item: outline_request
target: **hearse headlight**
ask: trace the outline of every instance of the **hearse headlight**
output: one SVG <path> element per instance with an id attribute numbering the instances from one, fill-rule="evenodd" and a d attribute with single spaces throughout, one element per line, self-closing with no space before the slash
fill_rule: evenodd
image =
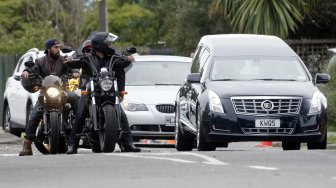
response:
<path id="1" fill-rule="evenodd" d="M 323 97 L 321 92 L 317 91 L 315 91 L 311 100 L 311 104 L 309 112 L 309 114 L 313 114 L 320 113 L 321 111 L 321 102 L 323 101 L 321 101 Z"/>
<path id="2" fill-rule="evenodd" d="M 215 92 L 211 91 L 209 91 L 208 95 L 209 99 L 209 103 L 210 109 L 211 111 L 220 113 L 224 113 L 224 112 L 221 101 L 217 94 Z"/>

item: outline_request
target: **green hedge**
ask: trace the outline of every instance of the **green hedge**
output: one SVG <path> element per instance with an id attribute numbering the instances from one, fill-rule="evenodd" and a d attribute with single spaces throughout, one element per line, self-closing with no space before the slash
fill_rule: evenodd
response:
<path id="1" fill-rule="evenodd" d="M 324 72 L 328 73 L 331 77 L 331 79 L 329 83 L 324 85 L 319 86 L 321 90 L 325 95 L 326 96 L 328 101 L 327 105 L 328 113 L 329 129 L 334 130 L 336 130 L 336 55 L 332 57 L 324 70 L 326 70 Z"/>

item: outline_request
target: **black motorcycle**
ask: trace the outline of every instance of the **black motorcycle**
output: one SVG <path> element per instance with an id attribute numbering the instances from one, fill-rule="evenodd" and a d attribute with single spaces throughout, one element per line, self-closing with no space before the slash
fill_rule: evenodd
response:
<path id="1" fill-rule="evenodd" d="M 43 118 L 37 127 L 36 136 L 34 143 L 36 147 L 41 153 L 46 154 L 50 154 L 65 153 L 67 150 L 67 142 L 71 129 L 71 125 L 74 118 L 72 111 L 71 105 L 67 101 L 67 96 L 66 91 L 68 86 L 67 81 L 72 76 L 62 76 L 61 78 L 55 75 L 51 75 L 47 76 L 43 79 L 38 75 L 30 74 L 28 80 L 22 79 L 21 82 L 24 86 L 24 82 L 31 82 L 32 80 L 43 80 L 40 82 L 35 82 L 34 91 L 40 90 L 40 93 L 38 97 L 38 101 L 42 104 L 42 108 L 38 109 L 42 114 L 43 111 Z M 26 62 L 25 65 L 29 67 L 34 65 L 34 62 Z"/>
<path id="2" fill-rule="evenodd" d="M 89 102 L 89 114 L 87 118 L 81 134 L 77 135 L 84 141 L 88 141 L 93 152 L 113 152 L 115 148 L 115 145 L 121 136 L 120 115 L 120 105 L 118 99 L 119 94 L 115 72 L 112 70 L 115 63 L 113 56 L 107 68 L 102 68 L 98 71 L 94 66 L 96 59 L 91 54 L 87 54 L 79 58 L 75 59 L 72 61 L 67 63 L 67 66 L 73 68 L 81 68 L 85 67 L 91 70 L 93 76 L 90 79 L 86 91 L 82 91 L 82 95 L 90 95 Z M 127 55 L 136 53 L 136 48 L 131 48 L 122 53 Z"/>
<path id="3" fill-rule="evenodd" d="M 68 102 L 66 91 L 68 86 L 67 81 L 70 77 L 64 76 L 61 78 L 57 76 L 53 75 L 49 75 L 43 79 L 41 87 L 41 92 L 38 98 L 39 102 L 42 104 L 43 116 L 43 120 L 37 129 L 36 134 L 36 139 L 34 143 L 36 147 L 41 153 L 45 154 L 49 154 L 65 153 L 67 149 L 67 141 L 71 130 L 71 126 L 74 119 L 73 110 L 72 112 L 71 106 Z"/>

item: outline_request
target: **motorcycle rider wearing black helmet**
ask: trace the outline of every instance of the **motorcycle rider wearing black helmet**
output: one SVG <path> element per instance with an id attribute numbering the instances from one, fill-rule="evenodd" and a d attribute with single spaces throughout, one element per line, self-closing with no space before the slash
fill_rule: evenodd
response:
<path id="1" fill-rule="evenodd" d="M 98 63 L 95 65 L 98 70 L 103 67 L 107 66 L 115 52 L 114 46 L 112 44 L 118 37 L 112 33 L 104 32 L 99 32 L 93 35 L 91 40 L 92 56 L 96 58 Z M 72 130 L 70 134 L 68 145 L 69 145 L 68 149 L 67 154 L 76 154 L 79 142 L 79 138 L 75 135 L 81 133 L 83 126 L 85 123 L 85 118 L 88 113 L 88 95 L 81 95 L 77 114 Z M 121 109 L 121 123 L 122 133 L 120 143 L 120 147 L 122 152 L 140 152 L 141 150 L 135 147 L 131 136 L 131 132 L 128 125 L 125 113 Z M 118 91 L 125 91 L 125 73 L 124 68 L 130 65 L 133 60 L 134 62 L 134 57 L 130 55 L 125 59 L 124 57 L 117 55 L 113 61 L 116 60 L 113 69 L 115 73 L 117 79 Z M 89 71 L 83 70 L 82 75 L 91 76 Z M 123 100 L 123 96 L 120 96 L 119 100 Z"/>
<path id="2" fill-rule="evenodd" d="M 45 44 L 45 53 L 46 55 L 36 61 L 36 63 L 31 67 L 24 70 L 22 74 L 23 79 L 28 79 L 30 74 L 40 75 L 43 78 L 52 74 L 56 75 L 60 77 L 67 74 L 68 70 L 66 66 L 65 61 L 71 59 L 71 57 L 64 57 L 60 55 L 60 50 L 61 46 L 57 39 L 49 39 Z M 34 107 L 26 128 L 26 134 L 24 142 L 22 151 L 20 151 L 19 156 L 33 155 L 31 146 L 33 141 L 34 141 L 35 137 L 36 130 L 39 122 L 43 117 L 43 111 L 39 110 L 42 106 L 38 100 Z M 68 101 L 71 105 L 73 109 L 74 113 L 76 113 L 78 104 L 78 96 L 71 92 L 67 91 Z M 78 76 L 78 73 L 73 72 L 74 77 Z"/>

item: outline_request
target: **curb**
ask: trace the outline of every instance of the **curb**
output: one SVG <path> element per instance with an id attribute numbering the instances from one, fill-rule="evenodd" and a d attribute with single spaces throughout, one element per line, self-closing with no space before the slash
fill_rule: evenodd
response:
<path id="1" fill-rule="evenodd" d="M 21 138 L 13 135 L 12 134 L 1 131 L 0 132 L 0 144 L 14 144 L 19 143 L 21 142 Z"/>

